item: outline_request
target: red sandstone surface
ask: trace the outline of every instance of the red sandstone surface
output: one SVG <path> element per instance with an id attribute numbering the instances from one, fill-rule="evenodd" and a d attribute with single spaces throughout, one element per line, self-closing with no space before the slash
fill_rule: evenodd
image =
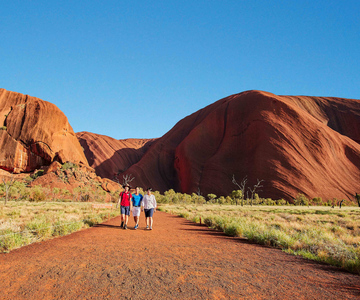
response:
<path id="1" fill-rule="evenodd" d="M 95 169 L 97 174 L 102 177 L 112 179 L 119 174 L 127 170 L 131 166 L 137 163 L 156 139 L 127 139 L 117 140 L 107 136 L 86 132 L 80 132 L 75 134 L 77 136 L 86 156 L 90 166 Z M 120 182 L 122 181 L 120 177 Z"/>
<path id="2" fill-rule="evenodd" d="M 121 155 L 114 156 L 112 151 L 108 156 L 106 151 L 96 151 L 92 149 L 105 147 L 105 139 L 87 133 L 80 136 L 91 145 L 91 152 L 97 161 L 89 164 L 95 167 L 98 173 L 111 178 L 105 169 L 111 164 L 111 170 L 123 170 L 135 176 L 134 184 L 146 187 L 151 186 L 158 190 L 163 191 L 173 188 L 179 191 L 189 193 L 200 191 L 203 195 L 210 193 L 225 196 L 237 187 L 231 181 L 233 173 L 239 182 L 247 175 L 249 187 L 254 185 L 258 179 L 264 180 L 263 186 L 260 196 L 265 197 L 291 199 L 301 192 L 310 197 L 321 197 L 325 200 L 334 198 L 343 199 L 350 197 L 360 190 L 360 100 L 324 97 L 290 96 L 278 96 L 270 93 L 258 91 L 248 91 L 219 100 L 181 120 L 166 134 L 152 143 L 146 151 L 137 152 L 136 159 L 128 158 L 134 149 L 129 148 L 121 151 Z"/>
<path id="3" fill-rule="evenodd" d="M 73 130 L 64 114 L 55 105 L 37 98 L 10 91 L 4 89 L 0 89 L 0 168 L 15 173 L 26 172 L 30 172 L 43 166 L 50 165 L 55 159 L 63 163 L 69 161 L 87 166 L 88 164 L 85 156 Z"/>
<path id="4" fill-rule="evenodd" d="M 129 221 L 129 230 L 119 229 L 119 217 L 95 227 L 77 232 L 70 235 L 23 247 L 6 254 L 0 254 L 0 298 L 5 300 L 24 299 L 319 299 L 360 299 L 360 277 L 331 266 L 318 263 L 285 253 L 278 249 L 252 244 L 244 239 L 227 237 L 222 233 L 171 215 L 156 211 L 154 215 L 154 231 L 144 230 L 144 219 L 141 215 L 139 230 L 132 230 L 133 220 Z"/>

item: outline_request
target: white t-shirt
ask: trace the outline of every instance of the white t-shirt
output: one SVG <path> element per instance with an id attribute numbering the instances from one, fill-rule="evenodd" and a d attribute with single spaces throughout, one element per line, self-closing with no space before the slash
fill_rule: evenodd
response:
<path id="1" fill-rule="evenodd" d="M 145 194 L 143 198 L 142 205 L 145 208 L 143 209 L 147 209 L 156 208 L 156 206 L 157 206 L 155 197 L 152 193 L 151 195 Z"/>

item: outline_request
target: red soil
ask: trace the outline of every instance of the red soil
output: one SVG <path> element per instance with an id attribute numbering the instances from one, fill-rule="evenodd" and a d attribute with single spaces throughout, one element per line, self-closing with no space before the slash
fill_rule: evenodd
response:
<path id="1" fill-rule="evenodd" d="M 156 211 L 153 231 L 144 231 L 144 221 L 142 215 L 140 227 L 137 231 L 132 229 L 124 230 L 119 228 L 119 217 L 100 225 L 63 237 L 31 245 L 0 256 L 0 299 L 176 299 L 337 299 L 360 299 L 360 277 L 330 266 L 317 263 L 286 254 L 279 250 L 252 244 L 243 239 L 228 237 L 221 233 L 178 217 Z M 128 225 L 134 225 L 131 219 Z"/>

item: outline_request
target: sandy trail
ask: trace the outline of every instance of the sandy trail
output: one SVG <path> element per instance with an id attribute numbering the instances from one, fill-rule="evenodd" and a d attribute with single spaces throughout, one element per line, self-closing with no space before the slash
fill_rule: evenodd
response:
<path id="1" fill-rule="evenodd" d="M 0 299 L 186 299 L 360 299 L 360 276 L 348 273 L 337 268 L 313 262 L 284 253 L 280 250 L 252 244 L 243 239 L 228 237 L 221 233 L 178 217 L 156 211 L 153 231 L 144 230 L 144 220 L 142 215 L 139 230 L 133 230 L 133 219 L 129 223 L 131 228 L 127 230 L 120 229 L 118 217 L 97 226 L 70 235 L 31 245 L 0 255 Z"/>

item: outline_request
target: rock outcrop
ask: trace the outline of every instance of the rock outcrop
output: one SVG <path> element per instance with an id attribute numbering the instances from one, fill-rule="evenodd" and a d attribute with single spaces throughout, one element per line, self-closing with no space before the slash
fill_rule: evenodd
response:
<path id="1" fill-rule="evenodd" d="M 220 100 L 200 110 L 178 122 L 167 134 L 152 143 L 148 149 L 144 149 L 133 159 L 128 158 L 127 153 L 132 153 L 131 146 L 119 155 L 116 150 L 111 152 L 99 151 L 104 156 L 100 157 L 96 151 L 86 152 L 88 159 L 94 162 L 97 173 L 111 177 L 105 169 L 111 164 L 111 174 L 116 170 L 125 170 L 120 175 L 131 173 L 135 178 L 134 183 L 144 187 L 151 186 L 158 190 L 163 191 L 173 188 L 178 191 L 189 193 L 200 191 L 204 195 L 211 193 L 226 195 L 237 187 L 231 182 L 233 174 L 239 182 L 247 175 L 248 187 L 252 187 L 258 179 L 263 180 L 263 188 L 259 192 L 260 196 L 276 199 L 284 198 L 290 200 L 300 192 L 309 197 L 321 197 L 325 200 L 335 198 L 343 199 L 360 190 L 360 100 L 323 97 L 289 96 L 278 96 L 270 93 L 258 91 L 247 91 Z M 93 139 L 92 149 L 105 147 L 104 139 Z M 82 135 L 83 140 L 89 140 L 86 136 Z"/>
<path id="2" fill-rule="evenodd" d="M 129 139 L 117 140 L 107 136 L 86 132 L 80 132 L 76 134 L 87 158 L 90 166 L 96 170 L 96 172 L 99 176 L 117 180 L 118 175 L 123 173 L 131 166 L 138 162 L 156 139 Z M 122 182 L 121 177 L 118 181 Z"/>
<path id="3" fill-rule="evenodd" d="M 87 160 L 71 126 L 68 122 L 67 117 L 55 105 L 31 96 L 21 94 L 0 89 L 0 168 L 14 173 L 27 172 L 31 172 L 43 166 L 48 166 L 54 161 L 58 161 L 61 163 L 68 161 L 88 166 Z"/>

